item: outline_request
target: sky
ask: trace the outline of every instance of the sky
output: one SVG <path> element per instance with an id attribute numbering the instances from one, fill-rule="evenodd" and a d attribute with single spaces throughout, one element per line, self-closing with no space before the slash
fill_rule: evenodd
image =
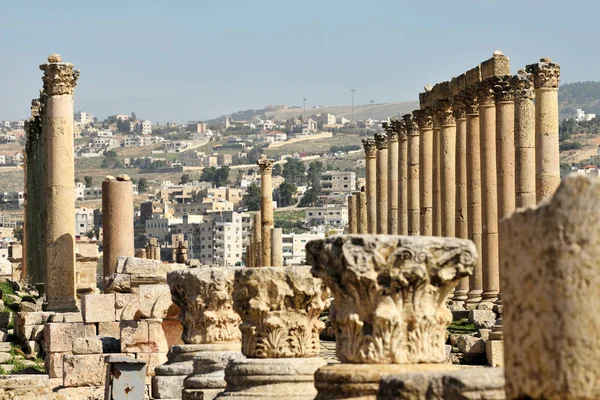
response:
<path id="1" fill-rule="evenodd" d="M 491 57 L 494 50 L 502 50 L 511 60 L 512 73 L 544 56 L 561 64 L 563 83 L 600 79 L 599 23 L 600 3 L 596 0 L 579 1 L 537 0 L 306 0 L 293 2 L 288 0 L 76 0 L 0 0 L 0 121 L 28 118 L 31 98 L 36 97 L 42 84 L 40 66 L 52 52 L 61 54 L 63 61 L 72 63 L 82 72 L 75 92 L 75 110 L 90 112 L 100 118 L 117 113 L 131 113 L 154 122 L 204 120 L 241 110 L 261 108 L 268 104 L 301 105 L 304 97 L 307 105 L 351 105 L 351 89 L 355 89 L 355 104 L 416 100 L 425 85 L 449 79 Z"/>

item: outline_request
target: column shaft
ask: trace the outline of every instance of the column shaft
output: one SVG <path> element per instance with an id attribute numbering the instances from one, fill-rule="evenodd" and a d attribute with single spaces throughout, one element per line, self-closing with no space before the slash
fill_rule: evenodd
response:
<path id="1" fill-rule="evenodd" d="M 398 164 L 399 186 L 398 202 L 399 206 L 399 210 L 398 235 L 408 235 L 408 139 L 406 135 L 406 130 L 405 126 L 399 136 L 399 160 Z"/>
<path id="2" fill-rule="evenodd" d="M 283 267 L 282 231 L 282 228 L 273 228 L 271 231 L 271 252 L 272 256 L 271 261 L 271 266 L 276 267 Z"/>
<path id="3" fill-rule="evenodd" d="M 133 186 L 131 180 L 105 180 L 102 184 L 102 208 L 103 230 L 103 275 L 105 279 L 115 272 L 116 263 L 119 256 L 135 256 L 134 238 L 135 240 L 134 223 Z"/>
<path id="4" fill-rule="evenodd" d="M 419 157 L 420 191 L 420 234 L 426 236 L 433 236 L 432 203 L 432 189 L 433 161 L 432 157 L 433 145 L 433 121 L 429 111 L 422 110 L 417 113 L 417 120 L 420 130 Z"/>
<path id="5" fill-rule="evenodd" d="M 420 218 L 419 167 L 419 128 L 415 120 L 411 114 L 403 116 L 406 125 L 408 140 L 408 234 L 412 236 L 420 235 Z"/>
<path id="6" fill-rule="evenodd" d="M 433 203 L 432 213 L 433 221 L 433 236 L 442 236 L 441 227 L 441 205 L 440 182 L 440 125 L 436 118 L 434 121 L 433 132 L 433 169 L 432 187 Z"/>
<path id="7" fill-rule="evenodd" d="M 377 233 L 376 225 L 377 217 L 376 189 L 377 185 L 376 183 L 377 179 L 376 170 L 377 170 L 376 161 L 376 151 L 375 141 L 372 139 L 363 139 L 362 141 L 365 153 L 366 183 L 366 199 L 367 215 L 368 233 L 372 234 Z"/>
<path id="8" fill-rule="evenodd" d="M 456 112 L 456 194 L 456 210 L 455 215 L 456 219 L 455 230 L 456 237 L 464 239 L 469 239 L 468 229 L 467 180 L 467 123 L 465 113 L 464 105 Z M 467 300 L 467 296 L 469 289 L 469 277 L 464 277 L 459 283 L 455 292 L 453 300 L 463 302 Z"/>
<path id="9" fill-rule="evenodd" d="M 253 260 L 253 266 L 258 267 L 262 266 L 262 238 L 261 217 L 261 213 L 257 212 L 254 216 L 254 233 L 253 238 L 254 242 L 253 249 L 254 253 Z"/>
<path id="10" fill-rule="evenodd" d="M 264 156 L 257 162 L 260 168 L 261 178 L 261 235 L 262 249 L 261 258 L 263 266 L 267 266 L 266 264 L 271 262 L 271 231 L 274 227 L 272 198 L 272 184 L 271 177 L 273 164 L 273 160 L 268 160 Z"/>
<path id="11" fill-rule="evenodd" d="M 388 218 L 388 201 L 387 197 L 388 189 L 388 173 L 387 169 L 388 165 L 388 160 L 387 137 L 385 133 L 376 133 L 375 138 L 377 149 L 377 165 L 377 191 L 376 195 L 377 203 L 377 234 L 387 234 L 387 230 L 388 226 L 387 222 Z"/>
<path id="12" fill-rule="evenodd" d="M 390 234 L 396 234 L 398 231 L 398 207 L 399 197 L 398 180 L 399 170 L 398 165 L 399 147 L 398 136 L 397 134 L 393 135 L 388 134 L 388 175 L 389 173 L 388 182 L 388 225 L 387 232 Z"/>
<path id="13" fill-rule="evenodd" d="M 455 237 L 455 219 L 456 189 L 455 174 L 456 164 L 455 160 L 456 154 L 456 122 L 449 104 L 442 109 L 440 140 L 440 169 L 441 191 L 441 235 L 447 237 Z"/>
<path id="14" fill-rule="evenodd" d="M 535 152 L 535 106 L 532 100 L 533 96 L 532 83 L 531 77 L 522 70 L 517 75 L 513 77 L 511 82 L 515 95 L 514 126 L 515 148 L 515 176 L 516 208 L 531 207 L 536 204 L 536 175 Z"/>
<path id="15" fill-rule="evenodd" d="M 359 234 L 367 234 L 368 232 L 367 214 L 366 195 L 367 194 L 363 191 L 357 193 L 357 228 Z"/>
<path id="16" fill-rule="evenodd" d="M 357 209 L 356 198 L 352 195 L 347 196 L 348 208 L 348 234 L 357 234 Z"/>
<path id="17" fill-rule="evenodd" d="M 515 203 L 516 199 L 515 188 L 515 151 L 514 112 L 515 108 L 513 91 L 510 84 L 510 76 L 500 76 L 496 78 L 495 92 L 496 108 L 496 144 L 497 166 L 498 202 L 498 218 L 500 220 L 509 216 L 515 211 Z"/>

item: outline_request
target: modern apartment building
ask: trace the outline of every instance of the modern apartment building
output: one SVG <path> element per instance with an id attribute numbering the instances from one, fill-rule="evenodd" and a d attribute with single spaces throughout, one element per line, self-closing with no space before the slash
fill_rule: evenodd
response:
<path id="1" fill-rule="evenodd" d="M 321 182 L 322 192 L 327 193 L 348 193 L 356 190 L 356 176 L 355 172 L 347 171 L 327 171 L 322 174 L 320 184 Z"/>

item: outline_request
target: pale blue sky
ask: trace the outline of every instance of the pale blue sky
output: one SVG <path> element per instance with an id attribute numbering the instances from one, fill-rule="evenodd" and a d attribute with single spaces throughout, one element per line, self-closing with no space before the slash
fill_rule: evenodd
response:
<path id="1" fill-rule="evenodd" d="M 249 108 L 261 108 L 267 104 L 302 105 L 302 98 L 307 97 L 307 105 L 345 105 L 351 102 L 350 88 L 356 88 L 356 103 L 416 100 L 424 85 L 448 79 L 490 57 L 498 48 L 510 57 L 513 71 L 546 55 L 562 65 L 563 81 L 600 80 L 599 24 L 600 1 L 517 0 L 390 0 L 346 1 L 330 0 L 277 1 L 261 0 L 146 0 L 53 0 L 0 0 L 0 119 L 20 119 L 28 116 L 30 99 L 36 95 L 41 85 L 39 66 L 50 53 L 60 53 L 65 61 L 74 63 L 81 73 L 75 99 L 75 110 L 89 111 L 100 117 L 119 112 L 136 112 L 138 116 L 156 121 L 206 119 Z"/>

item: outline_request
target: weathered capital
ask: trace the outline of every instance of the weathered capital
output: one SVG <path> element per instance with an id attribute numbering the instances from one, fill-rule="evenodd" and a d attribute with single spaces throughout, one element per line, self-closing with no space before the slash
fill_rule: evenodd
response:
<path id="1" fill-rule="evenodd" d="M 466 106 L 465 95 L 462 91 L 459 95 L 455 96 L 453 100 L 452 109 L 453 115 L 455 119 L 462 119 L 466 118 Z"/>
<path id="2" fill-rule="evenodd" d="M 514 92 L 511 86 L 511 75 L 502 75 L 490 78 L 493 83 L 494 97 L 496 102 L 505 102 L 514 101 Z"/>
<path id="3" fill-rule="evenodd" d="M 233 297 L 235 310 L 240 314 L 242 321 L 240 328 L 242 332 L 242 353 L 248 358 L 294 358 L 318 356 L 320 347 L 319 334 L 325 324 L 319 320 L 320 314 L 328 305 L 329 291 L 321 280 L 312 276 L 309 267 L 301 266 L 292 268 L 283 267 L 242 268 L 236 271 Z"/>
<path id="4" fill-rule="evenodd" d="M 477 94 L 479 106 L 486 106 L 495 104 L 494 87 L 495 82 L 491 79 L 486 79 L 486 80 L 478 84 L 476 88 L 477 90 Z"/>
<path id="5" fill-rule="evenodd" d="M 444 348 L 446 327 L 452 322 L 452 315 L 446 306 L 446 298 L 461 278 L 471 274 L 477 259 L 477 253 L 474 245 L 471 241 L 454 238 L 415 236 L 361 235 L 344 235 L 313 241 L 307 244 L 307 262 L 313 266 L 312 273 L 323 280 L 332 291 L 335 300 L 332 304 L 330 318 L 336 334 L 336 350 L 338 358 L 343 362 L 358 363 L 393 363 L 397 364 L 440 363 L 446 359 Z"/>
<path id="6" fill-rule="evenodd" d="M 366 157 L 375 157 L 377 148 L 376 147 L 375 140 L 371 138 L 364 138 L 366 139 L 362 139 L 362 142 Z"/>
<path id="7" fill-rule="evenodd" d="M 181 317 L 183 328 L 182 340 L 187 344 L 207 344 L 227 342 L 239 342 L 241 338 L 241 333 L 239 329 L 240 317 L 233 309 L 233 284 L 235 268 L 203 268 L 193 268 L 173 271 L 166 274 L 173 302 L 181 309 Z"/>
<path id="8" fill-rule="evenodd" d="M 471 114 L 471 115 L 479 113 L 479 103 L 476 88 L 470 88 L 465 91 L 464 96 L 464 101 L 466 109 L 466 114 Z"/>
<path id="9" fill-rule="evenodd" d="M 387 134 L 384 132 L 378 132 L 374 134 L 375 145 L 376 145 L 377 150 L 383 150 L 388 148 L 388 141 Z"/>
<path id="10" fill-rule="evenodd" d="M 46 95 L 58 95 L 73 94 L 79 75 L 79 71 L 73 69 L 73 64 L 69 63 L 63 63 L 59 55 L 53 54 L 48 57 L 48 63 L 42 64 L 40 65 L 40 69 L 45 72 L 42 78 L 44 91 Z"/>
<path id="11" fill-rule="evenodd" d="M 548 58 L 542 58 L 539 63 L 527 65 L 526 71 L 533 74 L 534 87 L 535 89 L 542 88 L 558 88 L 560 77 L 560 68 L 559 64 L 553 62 Z"/>
<path id="12" fill-rule="evenodd" d="M 418 125 L 420 129 L 432 129 L 433 127 L 433 119 L 430 108 L 425 108 L 427 109 L 415 110 L 413 114 Z"/>
<path id="13" fill-rule="evenodd" d="M 409 136 L 418 136 L 420 133 L 419 127 L 416 120 L 413 116 L 413 114 L 406 114 L 402 116 L 402 117 L 404 121 L 404 124 L 406 128 L 408 137 Z"/>
<path id="14" fill-rule="evenodd" d="M 406 131 L 403 120 L 392 118 L 389 123 L 383 123 L 382 126 L 387 133 L 388 141 L 397 141 L 400 139 L 405 139 Z"/>
<path id="15" fill-rule="evenodd" d="M 436 111 L 439 115 L 440 122 L 442 126 L 449 126 L 456 125 L 456 121 L 455 117 L 453 113 L 453 109 L 452 104 L 450 100 L 439 100 L 436 105 Z"/>
<path id="16" fill-rule="evenodd" d="M 520 69 L 517 74 L 511 77 L 511 87 L 514 93 L 515 99 L 519 100 L 524 99 L 534 99 L 533 80 L 531 75 L 527 73 L 524 69 Z"/>
<path id="17" fill-rule="evenodd" d="M 266 174 L 270 175 L 272 172 L 274 162 L 275 161 L 271 159 L 267 159 L 264 155 L 256 162 L 259 167 L 261 175 L 266 175 Z"/>

